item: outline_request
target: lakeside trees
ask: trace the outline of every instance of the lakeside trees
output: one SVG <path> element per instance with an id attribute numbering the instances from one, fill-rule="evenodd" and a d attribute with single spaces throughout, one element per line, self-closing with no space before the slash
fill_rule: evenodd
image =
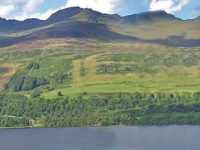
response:
<path id="1" fill-rule="evenodd" d="M 36 93 L 36 95 L 29 99 L 27 97 L 17 94 L 11 95 L 2 93 L 0 96 L 0 125 L 3 127 L 19 127 L 32 126 L 28 123 L 30 119 L 33 120 L 43 127 L 77 127 L 96 126 L 119 125 L 139 125 L 146 124 L 150 125 L 154 124 L 156 125 L 179 124 L 200 124 L 200 96 L 199 92 L 192 95 L 186 95 L 157 93 L 151 93 L 147 94 L 145 93 L 123 94 L 109 96 L 95 97 L 90 97 L 84 98 L 80 96 L 76 98 L 71 98 L 63 96 L 52 99 L 45 99 Z"/>

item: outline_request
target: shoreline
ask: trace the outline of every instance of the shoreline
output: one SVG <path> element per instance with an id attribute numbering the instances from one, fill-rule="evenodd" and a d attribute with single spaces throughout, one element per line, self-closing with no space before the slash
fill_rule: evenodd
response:
<path id="1" fill-rule="evenodd" d="M 134 126 L 126 125 L 128 126 L 124 125 L 115 125 L 111 126 L 113 125 L 109 126 L 96 126 L 80 127 L 0 127 L 0 131 L 3 130 L 21 129 L 68 129 L 66 128 L 74 129 L 78 128 L 79 129 L 88 129 L 97 128 L 101 129 L 102 128 L 106 128 L 121 127 L 121 128 L 124 127 L 173 127 L 171 126 L 178 127 L 184 127 L 191 126 L 196 127 L 194 126 L 199 127 L 200 127 L 200 125 L 189 124 L 181 125 L 176 124 L 173 124 L 169 125 L 132 125 Z"/>

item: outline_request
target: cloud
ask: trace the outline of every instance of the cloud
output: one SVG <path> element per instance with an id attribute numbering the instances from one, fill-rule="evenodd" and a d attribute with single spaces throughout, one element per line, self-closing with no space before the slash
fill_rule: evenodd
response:
<path id="1" fill-rule="evenodd" d="M 44 0 L 0 0 L 0 17 L 9 18 L 19 18 L 21 20 L 28 18 L 33 15 L 38 7 L 39 6 L 42 4 L 43 4 Z"/>
<path id="2" fill-rule="evenodd" d="M 50 9 L 46 12 L 38 15 L 39 16 L 35 18 L 44 19 L 42 20 L 49 18 L 51 15 L 61 9 Z"/>
<path id="3" fill-rule="evenodd" d="M 59 8 L 61 9 L 50 9 L 46 12 L 42 13 L 34 13 L 28 16 L 23 16 L 15 17 L 15 19 L 19 20 L 23 20 L 29 18 L 37 18 L 42 20 L 46 20 L 47 19 L 54 13 L 63 8 Z"/>
<path id="4" fill-rule="evenodd" d="M 37 8 L 42 5 L 45 1 L 46 0 L 0 0 L 0 17 L 11 19 L 23 20 L 29 18 L 33 18 L 46 19 L 51 15 L 57 11 L 61 9 L 78 6 L 84 8 L 90 8 L 94 10 L 99 11 L 103 13 L 115 13 L 121 7 L 119 7 L 125 0 L 66 0 L 66 4 L 62 6 L 59 8 L 54 9 L 50 9 L 43 13 L 37 12 Z"/>
<path id="5" fill-rule="evenodd" d="M 5 17 L 9 16 L 13 11 L 14 13 L 15 8 L 14 5 L 0 5 L 0 15 L 1 17 Z"/>
<path id="6" fill-rule="evenodd" d="M 150 10 L 153 11 L 159 10 L 163 10 L 169 13 L 173 13 L 172 14 L 176 12 L 181 11 L 183 7 L 189 3 L 189 0 L 152 0 L 150 4 Z"/>
<path id="7" fill-rule="evenodd" d="M 60 7 L 61 8 L 55 9 L 49 9 L 47 12 L 43 13 L 36 13 L 28 16 L 31 18 L 38 18 L 43 20 L 48 18 L 54 13 L 61 9 L 72 7 L 74 7 L 78 6 L 82 8 L 90 8 L 97 11 L 104 13 L 115 13 L 115 9 L 116 11 L 121 3 L 122 5 L 125 0 L 68 0 L 65 5 Z M 19 17 L 21 18 L 17 18 L 17 19 L 22 20 L 27 17 Z"/>
<path id="8" fill-rule="evenodd" d="M 68 0 L 68 2 L 67 2 L 65 7 L 73 7 L 78 6 L 82 8 L 90 8 L 97 11 L 104 13 L 115 13 L 116 8 L 125 1 L 123 0 Z"/>
<path id="9" fill-rule="evenodd" d="M 23 8 L 23 13 L 28 15 L 34 12 L 37 7 L 41 5 L 44 1 L 45 0 L 28 0 L 27 3 L 26 2 Z"/>

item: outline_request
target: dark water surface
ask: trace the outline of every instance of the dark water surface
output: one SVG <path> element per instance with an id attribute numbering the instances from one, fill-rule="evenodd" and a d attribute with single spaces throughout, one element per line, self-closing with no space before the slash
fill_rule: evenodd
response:
<path id="1" fill-rule="evenodd" d="M 97 128 L 75 128 L 53 129 L 20 129 L 0 130 L 0 150 L 200 150 L 200 126 L 173 126 L 159 127 L 153 126 L 155 127 L 119 127 Z"/>

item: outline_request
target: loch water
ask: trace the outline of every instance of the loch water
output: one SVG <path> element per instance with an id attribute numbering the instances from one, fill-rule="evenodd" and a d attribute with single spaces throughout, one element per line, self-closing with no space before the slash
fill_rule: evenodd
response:
<path id="1" fill-rule="evenodd" d="M 200 126 L 153 126 L 131 127 L 123 127 L 115 126 L 113 127 L 89 128 L 63 128 L 31 129 L 0 129 L 0 150 L 200 150 Z"/>

